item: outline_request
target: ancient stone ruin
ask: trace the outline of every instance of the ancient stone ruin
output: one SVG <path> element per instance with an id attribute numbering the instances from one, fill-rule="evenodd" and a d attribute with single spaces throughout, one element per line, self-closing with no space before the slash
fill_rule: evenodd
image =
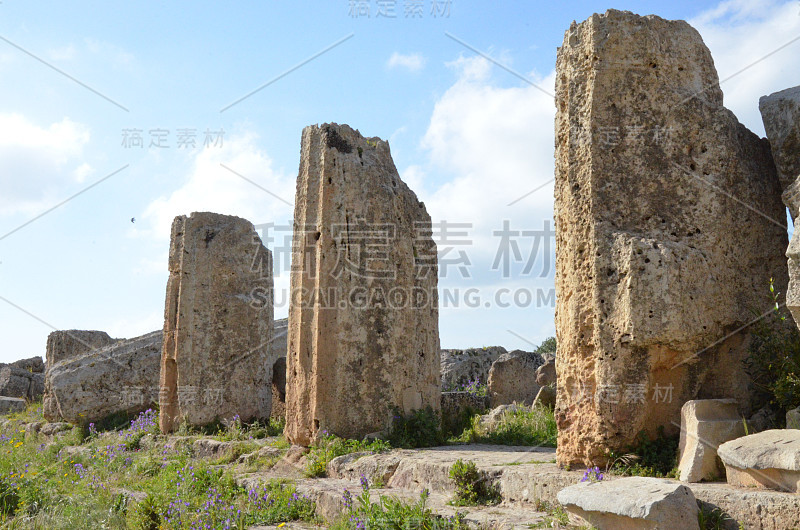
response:
<path id="1" fill-rule="evenodd" d="M 111 339 L 105 332 L 72 330 L 52 332 L 48 338 L 47 363 L 43 409 L 44 417 L 50 421 L 65 421 L 76 424 L 85 424 L 98 421 L 114 414 L 133 414 L 155 406 L 159 402 L 157 385 L 161 344 L 161 330 L 127 340 Z"/>
<path id="2" fill-rule="evenodd" d="M 662 426 L 668 436 L 678 433 L 681 405 L 691 399 L 736 398 L 746 414 L 752 406 L 752 387 L 741 361 L 747 356 L 748 330 L 743 328 L 758 314 L 770 311 L 769 282 L 772 277 L 778 291 L 784 292 L 788 277 L 783 256 L 787 240 L 780 186 L 768 143 L 749 131 L 725 108 L 713 60 L 698 32 L 686 23 L 612 10 L 571 26 L 557 55 L 556 98 L 556 159 L 555 210 L 557 230 L 556 310 L 558 391 L 556 414 L 559 464 L 603 464 L 611 451 L 623 453 L 642 429 L 652 438 Z"/>
<path id="3" fill-rule="evenodd" d="M 210 213 L 194 213 L 189 216 L 176 216 L 172 226 L 169 265 L 170 274 L 166 294 L 164 336 L 160 376 L 160 426 L 163 432 L 172 432 L 182 421 L 192 425 L 205 425 L 218 420 L 232 420 L 237 414 L 243 421 L 264 420 L 270 417 L 272 369 L 269 351 L 273 336 L 272 269 L 271 253 L 263 246 L 251 222 L 237 217 Z"/>
<path id="4" fill-rule="evenodd" d="M 324 432 L 359 439 L 370 433 L 388 430 L 394 414 L 408 414 L 414 409 L 440 410 L 440 377 L 436 248 L 431 237 L 431 222 L 424 205 L 399 177 L 391 157 L 388 143 L 378 138 L 366 138 L 346 125 L 328 124 L 304 128 L 295 209 L 291 286 L 292 300 L 289 317 L 286 400 L 287 410 L 286 439 L 295 444 L 308 446 Z"/>

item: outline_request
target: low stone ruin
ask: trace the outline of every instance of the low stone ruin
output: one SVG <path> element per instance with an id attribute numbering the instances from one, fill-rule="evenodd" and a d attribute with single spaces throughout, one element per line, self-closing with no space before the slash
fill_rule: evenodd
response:
<path id="1" fill-rule="evenodd" d="M 305 127 L 302 136 L 301 161 L 296 193 L 291 285 L 293 303 L 289 315 L 287 371 L 287 420 L 285 434 L 289 442 L 307 447 L 324 432 L 355 439 L 390 428 L 393 416 L 428 407 L 438 412 L 440 405 L 440 368 L 438 328 L 437 257 L 431 234 L 431 222 L 424 205 L 399 177 L 391 157 L 388 143 L 378 138 L 366 138 L 346 125 L 329 124 Z"/>
<path id="2" fill-rule="evenodd" d="M 499 346 L 459 349 L 441 349 L 441 374 L 442 388 L 446 391 L 452 391 L 477 380 L 482 385 L 487 383 L 492 364 L 501 356 L 507 353 L 506 348 Z"/>
<path id="3" fill-rule="evenodd" d="M 800 430 L 786 429 L 782 430 L 770 430 L 732 440 L 720 445 L 717 452 L 725 467 L 728 484 L 741 487 L 760 488 L 796 493 L 800 493 Z"/>
<path id="4" fill-rule="evenodd" d="M 677 482 L 647 477 L 628 477 L 612 481 L 594 482 L 588 481 L 562 489 L 558 494 L 558 501 L 571 513 L 598 529 L 663 529 L 700 530 L 698 519 L 699 508 L 693 493 L 689 488 Z"/>
<path id="5" fill-rule="evenodd" d="M 273 337 L 272 268 L 271 254 L 263 245 L 251 222 L 237 217 L 210 213 L 194 213 L 189 216 L 176 216 L 172 226 L 169 265 L 170 274 L 166 294 L 164 335 L 160 375 L 160 426 L 163 432 L 171 432 L 182 422 L 196 426 L 206 425 L 218 420 L 232 420 L 237 414 L 242 421 L 265 420 L 270 417 L 272 370 L 269 351 Z"/>
<path id="6" fill-rule="evenodd" d="M 44 390 L 45 377 L 44 372 L 44 364 L 41 357 L 32 357 L 34 358 L 24 359 L 8 364 L 0 363 L 0 396 L 24 399 L 28 401 L 33 401 L 41 398 Z"/>
<path id="7" fill-rule="evenodd" d="M 489 372 L 488 383 L 488 393 L 493 407 L 505 404 L 516 403 L 531 405 L 536 397 L 541 387 L 536 382 L 538 368 L 544 364 L 544 359 L 540 354 L 519 350 L 515 350 L 501 356 L 493 363 Z"/>
<path id="8" fill-rule="evenodd" d="M 730 399 L 719 399 L 715 400 L 694 400 L 686 402 L 681 409 L 681 432 L 679 444 L 678 466 L 681 481 L 694 482 L 718 480 L 725 475 L 725 470 L 719 458 L 716 450 L 721 444 L 745 435 L 745 425 L 739 414 L 737 401 Z"/>
<path id="9" fill-rule="evenodd" d="M 101 420 L 111 415 L 120 413 L 133 414 L 154 407 L 158 402 L 158 392 L 156 384 L 158 380 L 161 339 L 161 330 L 128 340 L 106 340 L 107 335 L 102 332 L 78 332 L 74 331 L 52 333 L 48 339 L 47 364 L 43 410 L 44 417 L 49 421 L 64 421 L 75 424 L 86 424 Z M 50 358 L 61 359 L 50 365 Z M 93 348 L 92 344 L 106 344 Z"/>
<path id="10" fill-rule="evenodd" d="M 556 71 L 556 326 L 558 345 L 558 459 L 560 464 L 604 464 L 610 452 L 623 453 L 641 430 L 653 438 L 661 426 L 667 435 L 677 435 L 682 404 L 691 399 L 736 398 L 746 415 L 754 408 L 754 390 L 744 366 L 753 314 L 771 311 L 768 290 L 771 277 L 779 293 L 785 290 L 787 278 L 784 254 L 787 240 L 780 186 L 768 143 L 746 129 L 724 105 L 714 63 L 698 32 L 685 22 L 612 10 L 570 27 L 558 52 Z"/>

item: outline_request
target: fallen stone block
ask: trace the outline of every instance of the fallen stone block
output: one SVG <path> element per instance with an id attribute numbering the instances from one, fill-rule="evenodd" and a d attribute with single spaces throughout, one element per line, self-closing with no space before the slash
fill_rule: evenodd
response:
<path id="1" fill-rule="evenodd" d="M 488 382 L 489 372 L 493 363 L 501 356 L 507 353 L 506 349 L 500 346 L 460 349 L 441 349 L 441 378 L 443 391 L 455 391 L 471 382 L 477 382 L 484 385 Z"/>
<path id="2" fill-rule="evenodd" d="M 609 481 L 584 482 L 561 490 L 558 494 L 558 502 L 564 506 L 567 511 L 583 519 L 599 530 L 641 529 L 656 530 L 666 529 L 699 530 L 697 502 L 692 492 L 688 487 L 677 482 L 647 477 L 628 477 Z"/>
<path id="3" fill-rule="evenodd" d="M 536 376 L 536 383 L 541 386 L 555 385 L 557 380 L 556 367 L 556 362 L 555 357 L 545 358 L 544 364 L 537 369 Z"/>
<path id="4" fill-rule="evenodd" d="M 15 412 L 19 412 L 25 409 L 26 403 L 24 399 L 9 397 L 0 396 L 0 414 L 7 414 Z"/>
<path id="5" fill-rule="evenodd" d="M 492 407 L 506 404 L 517 403 L 531 405 L 540 389 L 540 385 L 536 381 L 538 368 L 544 364 L 542 356 L 536 353 L 515 350 L 501 356 L 493 363 L 489 372 L 488 389 Z"/>
<path id="6" fill-rule="evenodd" d="M 74 357 L 92 350 L 110 345 L 119 340 L 110 337 L 107 333 L 102 331 L 80 330 L 61 330 L 50 333 L 47 340 L 46 353 L 46 366 L 49 367 L 60 361 Z"/>
<path id="7" fill-rule="evenodd" d="M 557 395 L 555 386 L 548 386 L 550 385 L 541 387 L 534 400 L 532 407 L 533 410 L 537 407 L 546 407 L 551 409 L 555 408 Z"/>
<path id="8" fill-rule="evenodd" d="M 716 400 L 691 400 L 684 404 L 681 411 L 681 432 L 679 446 L 679 462 L 680 480 L 686 482 L 696 482 L 719 479 L 725 472 L 724 467 L 718 457 L 716 449 L 723 443 L 745 436 L 744 420 L 739 416 L 737 401 L 732 399 L 718 399 Z"/>
<path id="9" fill-rule="evenodd" d="M 800 429 L 800 407 L 787 411 L 786 416 L 786 429 Z"/>
<path id="10" fill-rule="evenodd" d="M 158 382 L 161 351 L 162 331 L 156 331 L 133 339 L 114 341 L 110 345 L 86 351 L 47 366 L 43 410 L 45 418 L 50 422 L 63 421 L 75 424 L 86 424 L 99 421 L 113 414 L 134 414 L 156 406 L 158 401 Z"/>
<path id="11" fill-rule="evenodd" d="M 739 438 L 723 444 L 716 450 L 725 466 L 728 484 L 746 487 L 755 487 L 796 493 L 800 492 L 800 430 L 790 429 L 775 429 Z"/>

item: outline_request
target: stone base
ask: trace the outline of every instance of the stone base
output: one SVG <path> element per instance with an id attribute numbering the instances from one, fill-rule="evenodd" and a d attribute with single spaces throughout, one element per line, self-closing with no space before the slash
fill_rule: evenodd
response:
<path id="1" fill-rule="evenodd" d="M 750 469 L 740 469 L 726 464 L 726 472 L 728 484 L 733 486 L 775 490 L 796 493 L 800 492 L 800 471 L 793 471 L 777 469 L 773 468 L 760 470 Z"/>

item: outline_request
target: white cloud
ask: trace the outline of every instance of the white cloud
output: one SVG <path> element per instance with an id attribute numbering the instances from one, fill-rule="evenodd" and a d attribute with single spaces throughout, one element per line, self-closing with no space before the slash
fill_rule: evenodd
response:
<path id="1" fill-rule="evenodd" d="M 555 105 L 553 99 L 534 86 L 503 78 L 508 88 L 500 86 L 492 79 L 491 74 L 505 75 L 483 58 L 459 58 L 448 65 L 457 72 L 458 78 L 436 103 L 422 145 L 429 155 L 426 162 L 404 168 L 402 177 L 424 202 L 434 222 L 472 223 L 467 235 L 472 244 L 455 248 L 449 258 L 456 258 L 458 250 L 464 250 L 471 261 L 471 278 L 462 278 L 457 266 L 448 268 L 446 277 L 440 279 L 440 288 L 460 293 L 459 309 L 442 309 L 440 324 L 443 347 L 463 347 L 493 343 L 530 350 L 530 345 L 508 333 L 508 328 L 534 341 L 540 341 L 554 333 L 553 307 L 483 307 L 502 289 L 552 289 L 553 264 L 551 256 L 537 255 L 534 276 L 519 276 L 524 263 L 516 263 L 511 278 L 503 278 L 500 272 L 491 270 L 500 240 L 493 232 L 502 229 L 504 220 L 509 220 L 511 230 L 541 230 L 544 222 L 553 216 L 553 182 L 511 206 L 512 202 L 552 179 L 554 172 L 553 154 Z M 529 78 L 546 91 L 553 92 L 555 72 L 543 77 L 532 73 Z M 479 289 L 480 306 L 464 306 L 466 289 Z M 530 256 L 532 243 L 530 239 L 517 241 L 525 261 Z M 546 279 L 536 277 L 543 267 L 550 267 Z"/>
<path id="2" fill-rule="evenodd" d="M 223 148 L 210 148 L 202 150 L 195 156 L 190 172 L 178 189 L 151 202 L 142 216 L 141 228 L 131 228 L 133 235 L 145 235 L 160 240 L 169 240 L 171 224 L 175 216 L 188 214 L 197 211 L 209 211 L 246 218 L 255 224 L 274 222 L 284 223 L 292 218 L 295 187 L 295 177 L 277 172 L 272 166 L 272 158 L 257 146 L 257 135 L 247 132 L 226 138 Z M 258 185 L 257 186 L 224 168 L 222 164 Z"/>
<path id="3" fill-rule="evenodd" d="M 387 62 L 387 66 L 389 69 L 400 68 L 404 68 L 412 72 L 418 72 L 425 66 L 426 60 L 421 54 L 402 54 L 398 52 L 394 52 Z"/>
<path id="4" fill-rule="evenodd" d="M 721 87 L 725 97 L 725 105 L 735 113 L 741 122 L 756 133 L 763 135 L 764 131 L 758 107 L 758 100 L 762 96 L 800 84 L 800 39 L 778 51 L 774 51 L 800 36 L 800 5 L 796 0 L 779 2 L 774 0 L 754 3 L 746 0 L 727 1 L 689 21 L 701 34 L 712 55 L 722 83 Z"/>
<path id="5" fill-rule="evenodd" d="M 46 126 L 37 125 L 21 114 L 0 114 L 0 166 L 3 170 L 0 174 L 0 214 L 36 213 L 57 199 L 74 183 L 84 181 L 93 169 L 82 160 L 84 149 L 90 138 L 89 127 L 66 118 Z"/>
<path id="6" fill-rule="evenodd" d="M 458 60 L 454 65 L 460 72 L 459 79 L 436 104 L 422 144 L 429 150 L 432 164 L 440 170 L 451 171 L 454 177 L 427 198 L 428 209 L 433 218 L 457 221 L 469 220 L 475 224 L 475 231 L 483 235 L 476 242 L 478 252 L 493 252 L 492 231 L 502 228 L 502 219 L 512 220 L 520 228 L 540 228 L 543 220 L 552 218 L 553 183 L 513 205 L 507 205 L 554 177 L 553 157 L 555 108 L 553 100 L 534 86 L 526 85 L 508 88 L 497 87 L 490 81 L 488 60 L 480 58 Z M 554 89 L 554 72 L 543 78 L 535 77 L 533 82 L 549 91 Z"/>

